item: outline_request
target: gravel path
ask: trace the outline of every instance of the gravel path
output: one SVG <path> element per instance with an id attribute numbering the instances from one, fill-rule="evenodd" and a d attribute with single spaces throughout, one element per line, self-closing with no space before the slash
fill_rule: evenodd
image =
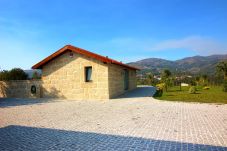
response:
<path id="1" fill-rule="evenodd" d="M 183 150 L 227 150 L 227 105 L 204 104 L 161 101 L 156 100 L 150 97 L 142 96 L 134 96 L 130 94 L 131 98 L 123 97 L 107 101 L 97 102 L 99 101 L 73 101 L 51 100 L 33 100 L 11 99 L 0 99 L 0 150 Z"/>

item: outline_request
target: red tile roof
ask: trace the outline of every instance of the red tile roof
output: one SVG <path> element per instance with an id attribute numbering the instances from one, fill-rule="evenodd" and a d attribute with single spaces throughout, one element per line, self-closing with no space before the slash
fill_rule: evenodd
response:
<path id="1" fill-rule="evenodd" d="M 138 68 L 130 66 L 109 58 L 107 57 L 102 56 L 91 52 L 74 46 L 68 45 L 65 46 L 54 53 L 38 63 L 33 66 L 32 69 L 41 69 L 43 65 L 44 66 L 47 63 L 60 55 L 65 52 L 69 50 L 73 51 L 73 52 L 81 54 L 86 56 L 89 57 L 102 61 L 102 62 L 115 64 L 126 68 L 135 70 L 139 70 Z"/>

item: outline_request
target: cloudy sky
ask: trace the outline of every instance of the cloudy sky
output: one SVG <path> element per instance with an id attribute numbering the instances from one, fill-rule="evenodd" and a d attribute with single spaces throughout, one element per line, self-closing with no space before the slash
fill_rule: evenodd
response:
<path id="1" fill-rule="evenodd" d="M 155 57 L 174 60 L 196 55 L 227 54 L 227 0 L 28 0 L 0 0 L 0 69 L 10 69 L 14 67 L 20 67 L 24 69 L 30 69 L 33 65 L 57 50 L 67 44 L 71 44 L 120 61 L 127 62 L 134 61 L 150 57 Z"/>

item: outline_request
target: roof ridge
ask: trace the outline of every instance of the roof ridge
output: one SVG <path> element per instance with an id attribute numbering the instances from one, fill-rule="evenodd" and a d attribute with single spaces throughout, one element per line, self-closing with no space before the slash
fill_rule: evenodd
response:
<path id="1" fill-rule="evenodd" d="M 76 53 L 82 54 L 96 59 L 107 63 L 110 63 L 122 66 L 128 68 L 136 70 L 140 70 L 138 68 L 134 67 L 124 64 L 123 63 L 116 60 L 112 59 L 108 57 L 103 56 L 89 51 L 78 47 L 73 46 L 73 45 L 68 44 L 66 45 L 58 50 L 58 51 L 55 52 L 38 63 L 33 66 L 32 65 L 32 69 L 38 69 L 42 68 L 43 64 L 44 65 L 55 58 L 56 57 L 60 55 L 64 52 L 68 50 L 74 51 Z"/>

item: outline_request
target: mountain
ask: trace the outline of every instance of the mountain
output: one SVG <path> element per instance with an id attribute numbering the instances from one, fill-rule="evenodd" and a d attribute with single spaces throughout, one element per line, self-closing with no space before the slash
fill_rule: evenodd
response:
<path id="1" fill-rule="evenodd" d="M 138 67 L 142 69 L 140 72 L 153 72 L 154 74 L 158 74 L 164 69 L 168 69 L 173 72 L 187 72 L 193 74 L 207 74 L 211 75 L 215 73 L 215 68 L 218 62 L 222 61 L 223 60 L 227 60 L 227 54 L 225 55 L 221 55 L 201 56 L 196 56 L 184 58 L 179 60 L 173 61 L 157 58 L 149 58 L 134 62 L 128 63 L 130 65 Z"/>

